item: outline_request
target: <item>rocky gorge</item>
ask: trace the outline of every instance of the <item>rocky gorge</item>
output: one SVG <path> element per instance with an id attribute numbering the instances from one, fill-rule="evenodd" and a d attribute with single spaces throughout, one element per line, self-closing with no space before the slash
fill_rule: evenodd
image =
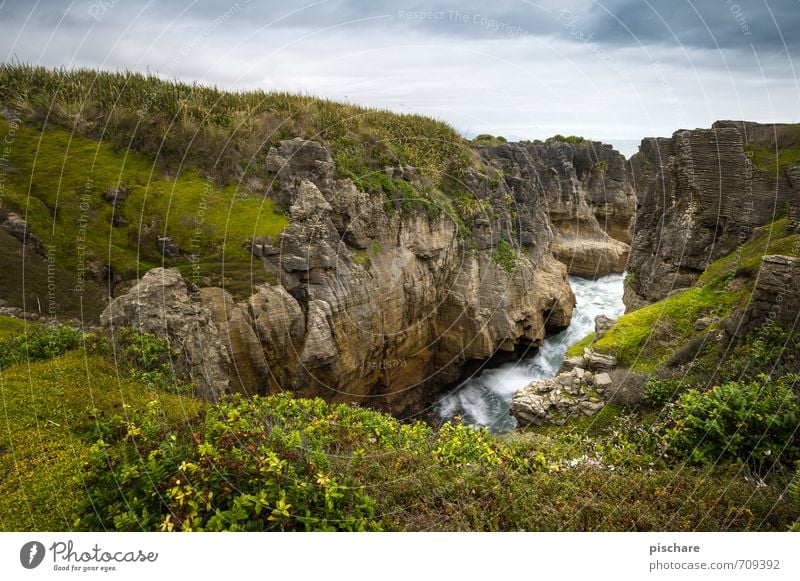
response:
<path id="1" fill-rule="evenodd" d="M 574 300 L 566 275 L 598 276 L 623 270 L 627 261 L 629 229 L 635 207 L 635 197 L 624 159 L 611 146 L 590 142 L 505 143 L 472 147 L 473 166 L 460 179 L 474 198 L 467 224 L 443 202 L 417 212 L 404 212 L 400 201 L 358 189 L 353 180 L 337 178 L 334 158 L 322 144 L 297 138 L 284 141 L 267 153 L 266 166 L 271 184 L 268 195 L 288 206 L 291 222 L 276 241 L 256 237 L 248 244 L 254 258 L 254 278 L 272 277 L 275 283 L 262 283 L 247 300 L 238 302 L 222 288 L 197 288 L 174 270 L 152 269 L 129 291 L 113 300 L 100 319 L 107 326 L 131 325 L 170 339 L 180 366 L 196 380 L 200 395 L 213 400 L 229 392 L 261 393 L 287 389 L 302 395 L 320 395 L 332 401 L 362 402 L 408 416 L 431 400 L 444 387 L 457 379 L 465 363 L 523 347 L 540 346 L 547 335 L 569 326 Z M 385 173 L 420 190 L 429 186 L 413 167 L 386 167 Z"/>

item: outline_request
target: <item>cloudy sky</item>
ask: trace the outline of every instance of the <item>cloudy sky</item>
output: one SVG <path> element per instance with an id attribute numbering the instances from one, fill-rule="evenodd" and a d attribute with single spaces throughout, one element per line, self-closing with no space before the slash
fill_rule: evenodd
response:
<path id="1" fill-rule="evenodd" d="M 396 110 L 419 112 L 446 120 L 467 135 L 486 132 L 514 138 L 543 138 L 555 133 L 576 134 L 612 141 L 671 134 L 675 129 L 707 126 L 717 119 L 746 119 L 760 121 L 800 121 L 800 86 L 794 61 L 800 62 L 800 0 L 540 0 L 387 1 L 383 0 L 74 0 L 0 0 L 0 49 L 3 59 L 55 66 L 147 70 L 161 75 L 237 89 L 264 88 L 306 93 Z"/>

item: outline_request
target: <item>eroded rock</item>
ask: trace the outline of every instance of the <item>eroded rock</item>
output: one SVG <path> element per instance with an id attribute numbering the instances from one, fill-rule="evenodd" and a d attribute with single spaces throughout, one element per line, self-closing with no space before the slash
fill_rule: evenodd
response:
<path id="1" fill-rule="evenodd" d="M 571 418 L 592 415 L 606 405 L 600 394 L 611 388 L 611 379 L 607 373 L 593 374 L 581 368 L 576 368 L 571 371 L 561 373 L 555 377 L 533 382 L 513 395 L 510 407 L 510 413 L 517 421 L 519 426 L 535 426 L 562 425 Z"/>

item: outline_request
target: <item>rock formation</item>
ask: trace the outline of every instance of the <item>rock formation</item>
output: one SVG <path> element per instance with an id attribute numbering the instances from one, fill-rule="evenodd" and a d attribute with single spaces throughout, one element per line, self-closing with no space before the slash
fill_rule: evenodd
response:
<path id="1" fill-rule="evenodd" d="M 780 255 L 769 255 L 763 257 L 753 293 L 742 316 L 741 325 L 745 331 L 755 331 L 764 325 L 773 322 L 789 329 L 797 330 L 800 314 L 800 258 Z"/>
<path id="2" fill-rule="evenodd" d="M 265 271 L 254 295 L 238 304 L 219 288 L 191 289 L 175 271 L 152 270 L 130 292 L 114 300 L 103 315 L 103 324 L 130 324 L 169 338 L 184 365 L 197 379 L 200 393 L 213 399 L 229 391 L 260 392 L 284 389 L 333 401 L 360 401 L 404 415 L 418 410 L 445 385 L 457 380 L 465 362 L 485 359 L 498 352 L 540 345 L 547 334 L 568 326 L 574 302 L 565 267 L 553 254 L 587 276 L 622 270 L 628 246 L 608 233 L 624 238 L 632 213 L 632 196 L 621 157 L 608 146 L 560 144 L 529 145 L 513 144 L 476 149 L 480 167 L 461 176 L 478 201 L 467 233 L 448 205 L 431 212 L 391 211 L 383 193 L 360 191 L 350 179 L 337 179 L 331 153 L 318 143 L 293 138 L 268 151 L 269 196 L 288 206 L 291 222 L 277 240 L 255 237 L 248 247 Z M 387 174 L 423 188 L 427 185 L 412 167 L 387 167 Z M 502 259 L 497 257 L 501 241 L 506 241 Z M 212 366 L 217 375 L 205 373 Z"/>
<path id="3" fill-rule="evenodd" d="M 661 299 L 677 289 L 691 286 L 711 262 L 730 253 L 749 238 L 754 228 L 774 221 L 779 213 L 787 208 L 790 219 L 796 221 L 800 211 L 800 165 L 765 168 L 763 162 L 755 163 L 760 154 L 768 155 L 781 145 L 779 135 L 797 130 L 795 126 L 763 125 L 748 122 L 718 121 L 709 129 L 682 130 L 675 132 L 671 138 L 648 138 L 643 140 L 639 152 L 630 159 L 631 173 L 639 203 L 634 229 L 628 272 L 632 273 L 626 284 L 625 303 L 628 311 Z"/>
<path id="4" fill-rule="evenodd" d="M 553 236 L 551 250 L 555 257 L 566 265 L 570 274 L 590 278 L 625 270 L 628 258 L 632 221 L 636 211 L 636 200 L 624 158 L 610 146 L 595 142 L 587 142 L 581 145 L 559 141 L 549 141 L 543 144 L 511 143 L 495 146 L 481 146 L 476 149 L 487 165 L 500 171 L 501 183 L 507 187 L 518 211 L 520 226 L 525 227 L 524 207 L 534 199 L 544 201 L 548 224 Z"/>
<path id="5" fill-rule="evenodd" d="M 570 371 L 561 373 L 555 377 L 532 382 L 527 386 L 513 395 L 509 412 L 516 419 L 519 426 L 530 426 L 563 425 L 569 418 L 592 415 L 601 409 L 605 404 L 603 396 L 611 387 L 612 381 L 608 373 L 602 372 L 594 374 L 580 367 L 576 367 Z"/>

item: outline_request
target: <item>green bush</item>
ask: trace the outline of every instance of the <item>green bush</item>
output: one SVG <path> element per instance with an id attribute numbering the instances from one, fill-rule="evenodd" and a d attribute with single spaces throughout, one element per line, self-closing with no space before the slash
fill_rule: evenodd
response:
<path id="1" fill-rule="evenodd" d="M 662 407 L 669 402 L 673 400 L 682 387 L 683 382 L 679 380 L 659 379 L 651 376 L 646 382 L 642 400 L 647 405 L 656 408 Z"/>
<path id="2" fill-rule="evenodd" d="M 693 463 L 717 462 L 725 458 L 742 460 L 759 472 L 768 471 L 778 462 L 791 463 L 798 457 L 798 443 L 795 433 L 800 413 L 797 397 L 786 383 L 799 380 L 796 376 L 777 382 L 761 376 L 758 381 L 749 383 L 728 382 L 704 392 L 693 389 L 686 392 L 680 397 L 672 413 L 673 426 L 667 432 L 671 451 Z"/>
<path id="3" fill-rule="evenodd" d="M 150 333 L 144 333 L 129 327 L 124 327 L 116 330 L 113 335 L 113 354 L 118 367 L 127 370 L 132 379 L 143 384 L 148 387 L 168 392 L 181 394 L 191 392 L 192 385 L 182 381 L 178 378 L 173 363 L 168 342 Z"/>
<path id="4" fill-rule="evenodd" d="M 518 256 L 515 250 L 508 242 L 501 240 L 498 244 L 496 248 L 492 253 L 492 259 L 508 273 L 513 273 L 517 267 Z"/>
<path id="5" fill-rule="evenodd" d="M 519 457 L 485 430 L 476 430 L 463 425 L 446 424 L 438 432 L 422 422 L 404 424 L 387 415 L 347 405 L 332 406 L 319 399 L 307 400 L 281 395 L 248 400 L 237 397 L 228 402 L 208 407 L 205 418 L 181 427 L 165 421 L 155 401 L 146 412 L 97 420 L 97 437 L 82 482 L 88 493 L 77 509 L 76 526 L 81 529 L 152 530 L 378 530 L 383 526 L 375 511 L 376 500 L 367 493 L 366 482 L 392 487 L 405 464 L 423 466 L 425 474 L 433 477 L 459 469 L 479 475 L 500 466 L 526 473 L 540 469 L 544 460 Z"/>
<path id="6" fill-rule="evenodd" d="M 23 362 L 51 359 L 68 351 L 76 349 L 82 345 L 82 335 L 80 331 L 66 325 L 32 325 L 24 332 L 18 333 L 0 343 L 0 364 L 4 367 Z"/>
<path id="7" fill-rule="evenodd" d="M 92 448 L 87 471 L 82 478 L 88 494 L 79 506 L 76 527 L 86 529 L 187 531 L 350 530 L 378 530 L 381 524 L 374 518 L 374 501 L 348 478 L 333 475 L 327 452 L 336 445 L 319 433 L 323 415 L 308 417 L 312 412 L 328 409 L 320 400 L 295 404 L 282 398 L 245 400 L 237 398 L 226 404 L 210 407 L 205 421 L 199 425 L 179 428 L 164 422 L 157 406 L 152 405 L 146 414 L 105 424 L 101 439 Z M 291 421 L 292 414 L 304 421 Z M 281 410 L 291 412 L 282 417 Z"/>
<path id="8" fill-rule="evenodd" d="M 800 512 L 800 466 L 799 466 L 791 483 L 788 488 L 789 497 L 796 511 Z M 792 525 L 790 529 L 793 532 L 800 532 L 800 515 Z"/>

